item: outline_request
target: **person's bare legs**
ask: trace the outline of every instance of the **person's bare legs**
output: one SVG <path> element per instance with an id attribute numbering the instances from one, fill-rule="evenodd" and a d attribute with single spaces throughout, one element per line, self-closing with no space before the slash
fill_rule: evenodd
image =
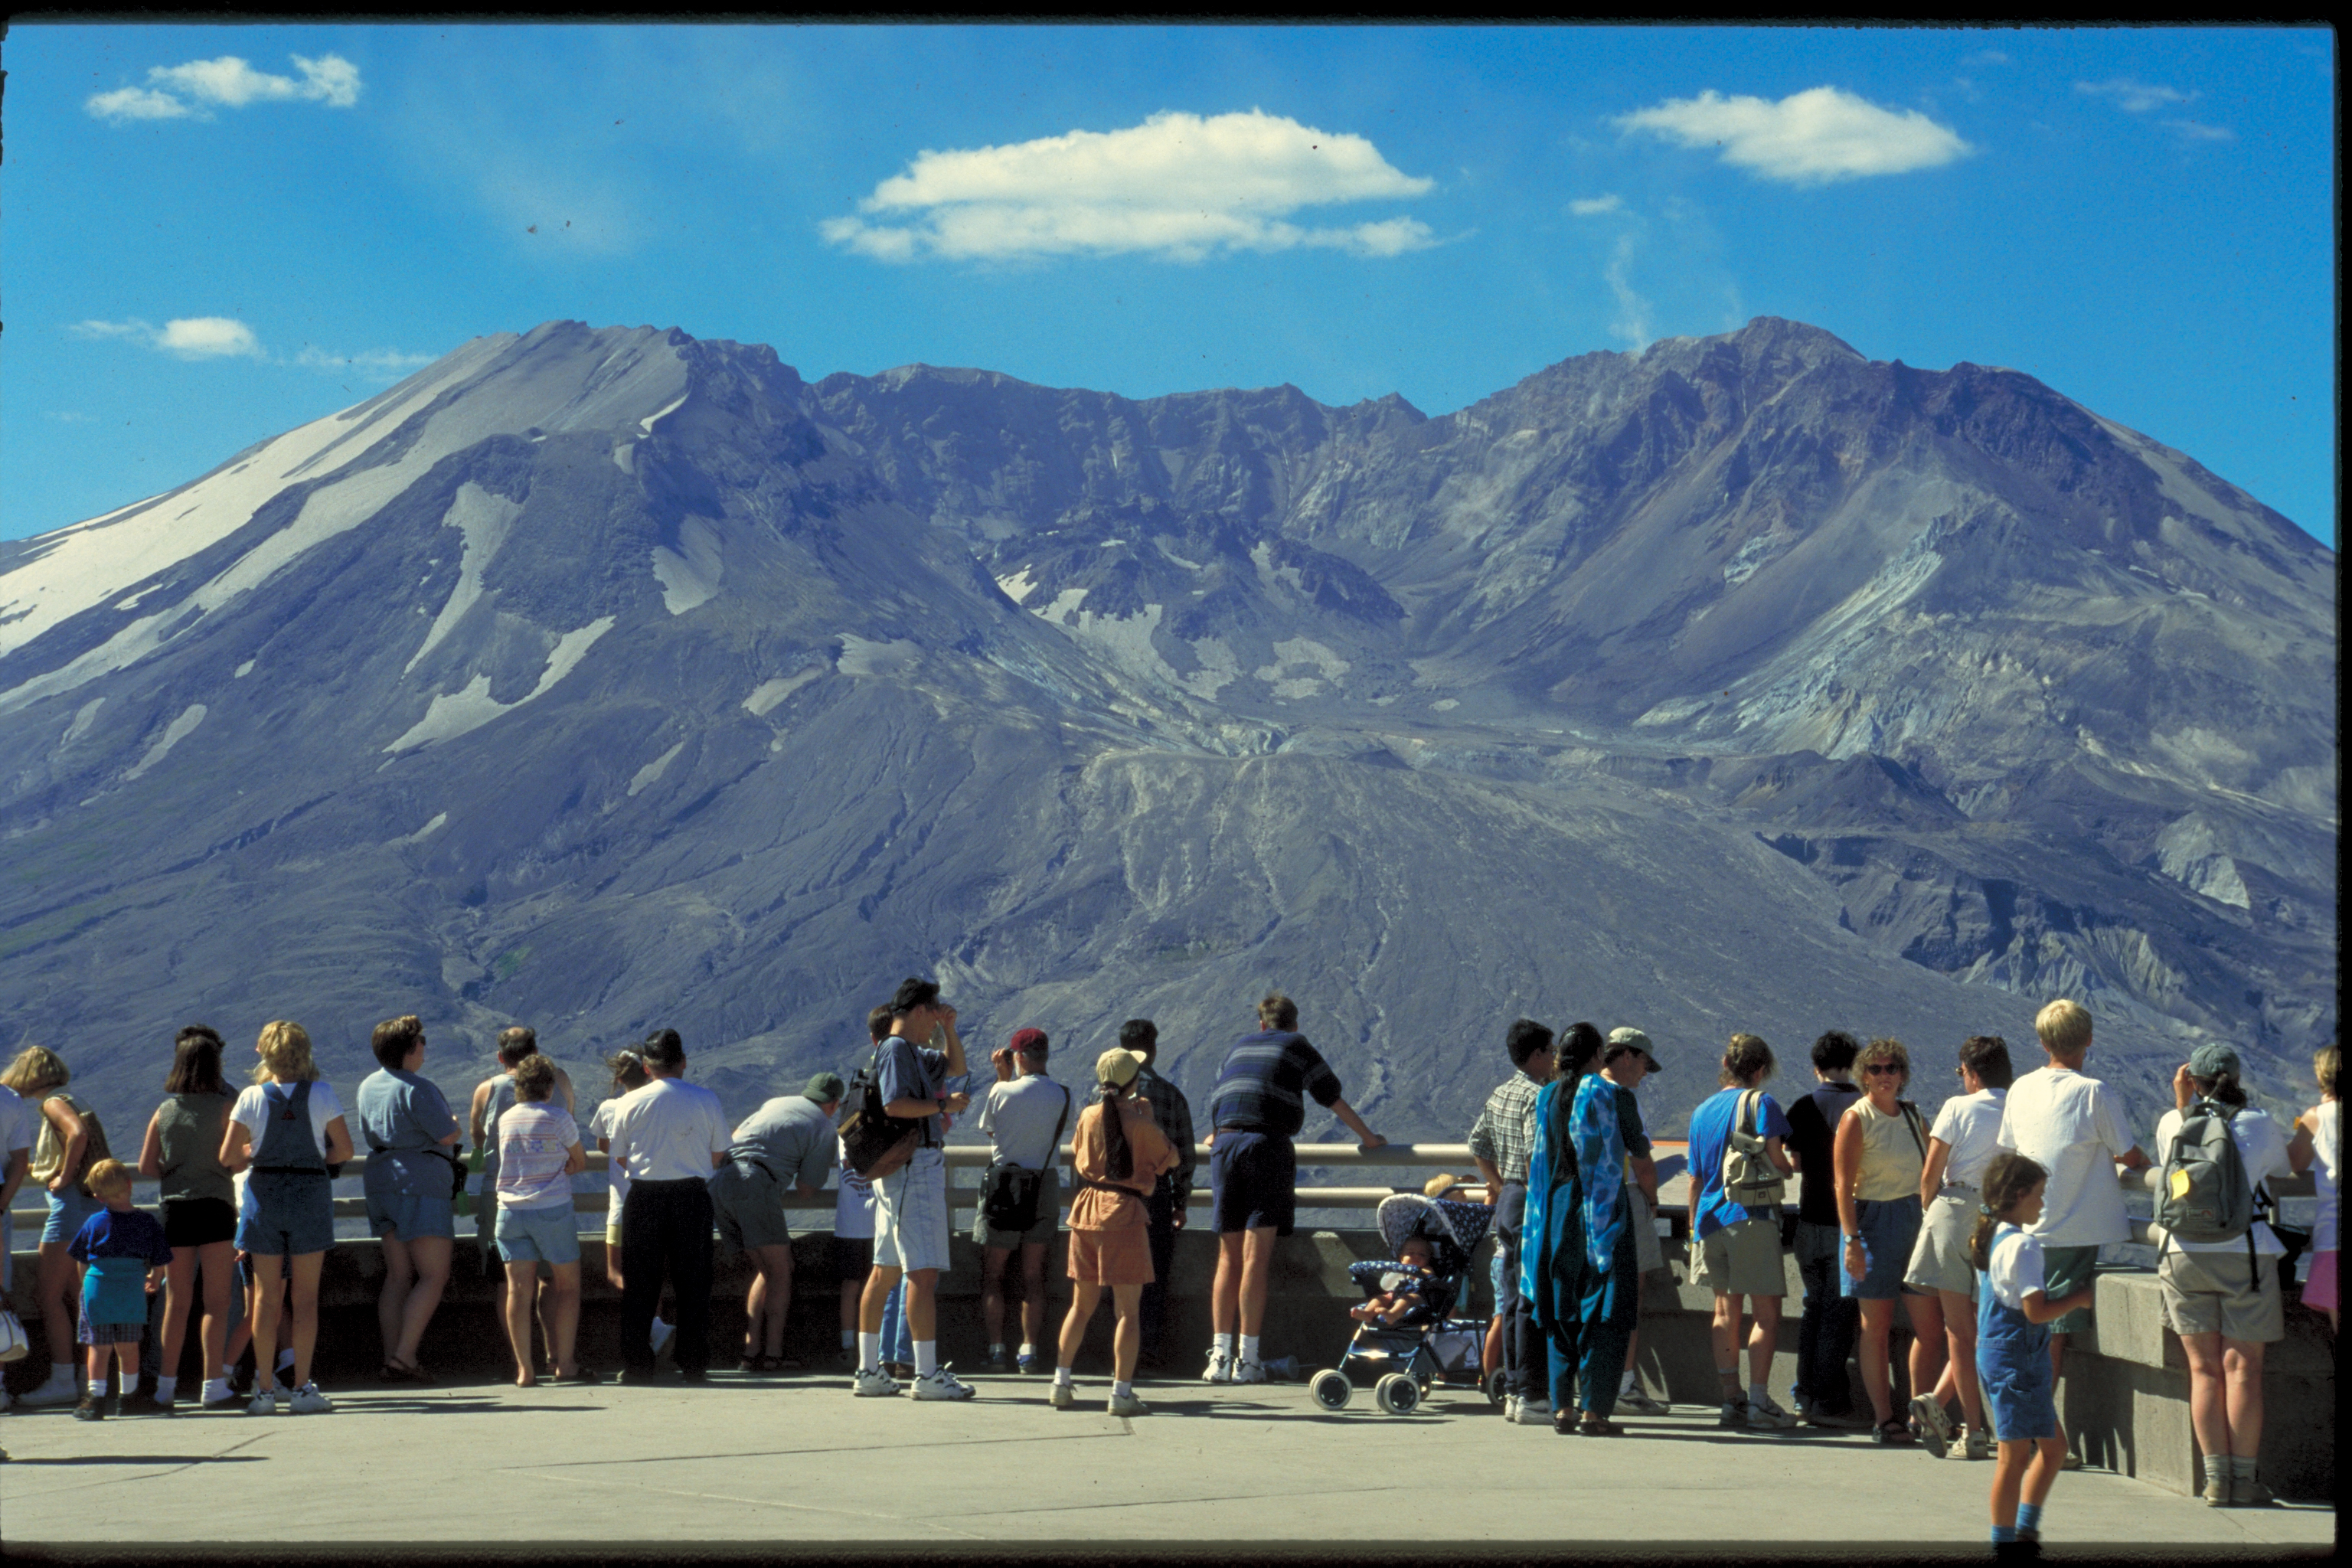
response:
<path id="1" fill-rule="evenodd" d="M 1747 1343 L 1749 1384 L 1769 1386 L 1772 1361 L 1777 1343 L 1783 1302 L 1781 1296 L 1749 1296 L 1752 1322 Z"/>
<path id="2" fill-rule="evenodd" d="M 1738 1376 L 1742 1297 L 1737 1294 L 1716 1291 L 1709 1329 L 1710 1347 L 1718 1380 L 1719 1402 L 1729 1405 L 1742 1396 Z"/>
<path id="3" fill-rule="evenodd" d="M 1875 1424 L 1883 1427 L 1892 1420 L 1891 1384 L 1888 1348 L 1895 1303 L 1891 1300 L 1860 1300 L 1860 1357 L 1866 1392 L 1871 1402 Z"/>
<path id="4" fill-rule="evenodd" d="M 2265 1349 L 2263 1343 L 2242 1342 L 2224 1337 L 2221 1342 L 2230 1453 L 2249 1459 L 2259 1455 L 2265 1414 L 2263 1380 Z"/>
<path id="5" fill-rule="evenodd" d="M 454 1243 L 450 1237 L 419 1237 L 407 1243 L 414 1281 L 401 1302 L 394 1354 L 395 1364 L 405 1369 L 415 1370 L 421 1339 L 439 1306 L 450 1272 Z"/>
<path id="6" fill-rule="evenodd" d="M 558 1377 L 571 1377 L 578 1372 L 575 1352 L 581 1302 L 581 1265 L 575 1261 L 551 1265 L 552 1278 L 541 1285 L 541 1320 L 545 1325 L 549 1342 L 549 1358 Z"/>
<path id="7" fill-rule="evenodd" d="M 253 1255 L 251 1258 L 253 1276 L 253 1297 L 247 1318 L 251 1330 L 250 1339 L 256 1363 L 255 1387 L 257 1394 L 272 1390 L 276 1384 L 275 1358 L 280 1323 L 280 1294 L 282 1257 L 272 1255 Z"/>
<path id="8" fill-rule="evenodd" d="M 38 1251 L 37 1291 L 55 1381 L 66 1381 L 56 1374 L 60 1368 L 69 1379 L 76 1360 L 73 1326 L 78 1322 L 80 1269 L 68 1253 L 69 1241 L 41 1242 Z M 51 1325 L 64 1325 L 62 1332 Z"/>
<path id="9" fill-rule="evenodd" d="M 1087 1331 L 1099 1301 L 1103 1287 L 1098 1284 L 1074 1280 L 1070 1307 L 1064 1320 L 1057 1343 L 1057 1367 L 1074 1367 Z M 1115 1333 L 1114 1347 L 1116 1360 L 1118 1341 Z"/>
<path id="10" fill-rule="evenodd" d="M 324 1251 L 295 1255 L 288 1273 L 290 1287 L 291 1331 L 290 1338 L 295 1358 L 292 1384 L 298 1390 L 312 1381 L 312 1366 L 318 1330 L 318 1297 Z"/>
<path id="11" fill-rule="evenodd" d="M 200 1261 L 200 1249 L 190 1247 L 173 1247 L 164 1285 L 164 1312 L 159 1347 L 159 1375 L 175 1375 L 182 1363 L 189 1318 L 193 1310 L 194 1279 Z"/>
<path id="12" fill-rule="evenodd" d="M 982 1271 L 981 1291 L 981 1304 L 988 1345 L 994 1347 L 1004 1343 L 1003 1327 L 1005 1315 L 1004 1277 L 1012 1248 L 986 1245 L 982 1250 Z"/>
<path id="13" fill-rule="evenodd" d="M 517 1365 L 516 1385 L 523 1387 L 535 1386 L 537 1380 L 532 1347 L 531 1324 L 537 1270 L 536 1259 L 504 1264 L 507 1283 L 503 1318 L 507 1334 Z"/>
<path id="14" fill-rule="evenodd" d="M 1140 1347 L 1139 1303 L 1142 1286 L 1138 1283 L 1112 1285 L 1116 1319 L 1114 1333 L 1114 1364 L 1116 1381 L 1131 1384 L 1136 1373 Z"/>
<path id="15" fill-rule="evenodd" d="M 1938 1297 L 1906 1292 L 1902 1296 L 1913 1338 L 1908 1355 L 1909 1387 L 1914 1394 L 1932 1394 L 1945 1367 L 1946 1331 Z"/>
<path id="16" fill-rule="evenodd" d="M 791 1298 L 792 1249 L 788 1244 L 761 1246 L 749 1250 L 757 1273 L 747 1292 L 744 1356 L 764 1355 L 771 1358 L 781 1357 L 785 1320 Z"/>
<path id="17" fill-rule="evenodd" d="M 1246 1232 L 1220 1233 L 1217 1237 L 1219 1250 L 1216 1269 L 1213 1284 L 1212 1305 L 1213 1333 L 1219 1336 L 1235 1334 L 1241 1315 L 1241 1301 Z"/>
<path id="18" fill-rule="evenodd" d="M 2059 1427 L 2058 1439 L 2063 1448 L 2066 1447 L 2066 1435 L 2063 1421 L 2063 1400 L 2058 1390 L 2059 1381 L 2063 1375 L 2063 1359 L 2070 1333 L 2053 1331 L 2051 1337 L 2050 1347 L 2053 1375 L 2053 1400 L 2057 1405 L 2059 1412 Z"/>
<path id="19" fill-rule="evenodd" d="M 208 1382 L 226 1377 L 228 1360 L 226 1350 L 232 1301 L 232 1289 L 237 1285 L 233 1242 L 224 1241 L 207 1244 L 197 1249 L 204 1317 L 200 1327 L 204 1379 Z M 175 1368 L 179 1364 L 175 1358 L 167 1363 Z"/>
<path id="20" fill-rule="evenodd" d="M 1045 1268 L 1049 1248 L 1048 1242 L 1024 1243 L 1021 1253 L 1023 1292 L 1020 1312 L 1022 1327 L 1022 1342 L 1034 1346 L 1043 1340 L 1046 1295 Z"/>
<path id="21" fill-rule="evenodd" d="M 936 1290 L 940 1271 L 936 1267 L 905 1271 L 908 1287 L 904 1300 L 904 1310 L 911 1339 L 917 1342 L 936 1342 Z"/>
<path id="22" fill-rule="evenodd" d="M 387 1365 L 401 1364 L 399 1347 L 404 1303 L 415 1281 L 415 1271 L 407 1241 L 389 1227 L 378 1237 L 386 1272 L 376 1302 L 383 1357 Z"/>
<path id="23" fill-rule="evenodd" d="M 1278 1237 L 1274 1227 L 1254 1227 L 1245 1232 L 1242 1255 L 1238 1307 L 1239 1332 L 1245 1337 L 1261 1335 L 1270 1285 L 1271 1262 Z"/>
<path id="24" fill-rule="evenodd" d="M 1944 1398 L 1944 1384 L 1948 1380 L 1957 1393 L 1969 1430 L 1980 1434 L 1987 1430 L 1980 1384 L 1976 1366 L 1977 1325 L 1972 1303 L 1964 1294 L 1940 1289 L 1938 1295 L 1947 1342 L 1948 1358 L 1945 1377 L 1938 1382 L 1937 1398 Z"/>
<path id="25" fill-rule="evenodd" d="M 861 1334 L 880 1334 L 883 1326 L 885 1310 L 890 1293 L 897 1288 L 901 1273 L 898 1268 L 876 1264 L 871 1266 L 861 1293 L 858 1312 L 858 1330 Z"/>

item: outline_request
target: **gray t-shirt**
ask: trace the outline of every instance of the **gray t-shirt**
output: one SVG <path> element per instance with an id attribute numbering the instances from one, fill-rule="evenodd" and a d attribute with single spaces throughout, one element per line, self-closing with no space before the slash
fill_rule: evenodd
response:
<path id="1" fill-rule="evenodd" d="M 992 1085 L 980 1113 L 979 1127 L 992 1137 L 997 1162 L 1027 1170 L 1043 1170 L 1054 1162 L 1055 1129 L 1074 1108 L 1068 1090 L 1047 1076 L 1033 1075 Z"/>
<path id="2" fill-rule="evenodd" d="M 800 1094 L 772 1099 L 733 1130 L 730 1159 L 760 1162 L 780 1183 L 815 1190 L 822 1187 L 835 1161 L 835 1128 L 821 1107 Z"/>

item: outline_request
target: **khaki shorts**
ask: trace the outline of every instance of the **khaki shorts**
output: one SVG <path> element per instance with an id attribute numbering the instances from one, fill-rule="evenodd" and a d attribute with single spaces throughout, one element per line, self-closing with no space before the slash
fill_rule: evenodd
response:
<path id="1" fill-rule="evenodd" d="M 2249 1258 L 2242 1247 L 2224 1252 L 2189 1252 L 2167 1246 L 2159 1260 L 2158 1275 L 2168 1322 L 2180 1335 L 2219 1332 L 2223 1338 L 2248 1343 L 2280 1342 L 2285 1335 L 2276 1256 L 2259 1256 L 2257 1276 L 2250 1280 Z"/>
<path id="2" fill-rule="evenodd" d="M 1664 1252 L 1658 1237 L 1654 1214 L 1640 1188 L 1629 1184 L 1627 1189 L 1635 1247 L 1637 1271 L 1644 1274 L 1665 1267 Z"/>
<path id="3" fill-rule="evenodd" d="M 1750 1217 L 1706 1235 L 1702 1243 L 1703 1273 L 1701 1281 L 1707 1289 L 1723 1295 L 1780 1297 L 1786 1289 L 1778 1222 Z"/>
<path id="4" fill-rule="evenodd" d="M 1976 1273 L 1966 1254 L 1980 1200 L 1978 1189 L 1972 1186 L 1948 1186 L 1927 1208 L 1902 1283 L 1919 1291 L 1947 1291 L 1965 1297 L 1974 1297 Z"/>

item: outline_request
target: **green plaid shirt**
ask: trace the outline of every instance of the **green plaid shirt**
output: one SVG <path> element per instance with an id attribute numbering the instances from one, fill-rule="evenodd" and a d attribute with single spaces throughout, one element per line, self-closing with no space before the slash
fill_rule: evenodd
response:
<path id="1" fill-rule="evenodd" d="M 1533 1138 L 1535 1104 L 1542 1086 L 1522 1070 L 1494 1090 L 1467 1137 L 1472 1155 L 1493 1162 L 1505 1182 L 1526 1183 Z"/>

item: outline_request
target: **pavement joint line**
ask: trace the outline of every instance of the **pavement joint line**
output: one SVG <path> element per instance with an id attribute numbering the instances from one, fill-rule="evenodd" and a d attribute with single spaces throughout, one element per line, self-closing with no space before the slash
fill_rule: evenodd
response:
<path id="1" fill-rule="evenodd" d="M 490 1468 L 501 1473 L 667 1463 L 696 1463 L 726 1459 L 774 1458 L 886 1451 L 899 1454 L 926 1449 L 972 1447 L 998 1447 L 1012 1444 L 1103 1440 L 1116 1435 L 1097 1430 L 1037 1436 L 1013 1436 L 919 1442 L 887 1441 L 829 1445 L 809 1447 L 687 1455 L 667 1454 L 630 1458 L 599 1458 L 567 1461 L 556 1466 L 541 1461 Z"/>
<path id="2" fill-rule="evenodd" d="M 1297 1497 L 1296 1488 L 1263 1492 L 1225 1491 L 1208 1496 L 1172 1496 L 1026 1507 L 1018 1510 L 966 1509 L 963 1516 L 977 1519 L 1008 1518 L 1129 1509 L 1256 1502 Z M 1392 1485 L 1337 1489 L 1324 1485 L 1315 1489 L 1318 1499 L 1354 1495 L 1392 1496 L 1397 1489 Z"/>
<path id="3" fill-rule="evenodd" d="M 636 1483 L 638 1489 L 671 1496 L 706 1500 L 721 1500 L 761 1509 L 780 1509 L 801 1512 L 835 1515 L 871 1520 L 871 1510 L 821 1507 L 775 1499 L 754 1499 L 728 1494 Z M 963 1531 L 930 1520 L 903 1521 L 937 1532 L 972 1541 L 983 1541 L 989 1539 L 974 1531 Z M 581 1478 L 551 1476 L 547 1479 L 571 1479 L 574 1484 L 589 1484 Z"/>

